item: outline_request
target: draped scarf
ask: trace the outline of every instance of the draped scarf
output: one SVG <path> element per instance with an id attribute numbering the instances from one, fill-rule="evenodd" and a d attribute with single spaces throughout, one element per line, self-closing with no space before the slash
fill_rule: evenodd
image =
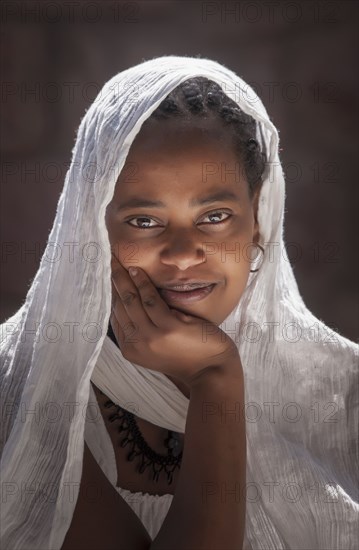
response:
<path id="1" fill-rule="evenodd" d="M 288 258 L 283 235 L 285 184 L 278 151 L 279 135 L 257 94 L 235 72 L 211 59 L 169 55 L 148 60 L 115 75 L 103 87 L 81 121 L 52 228 L 39 267 L 20 309 L 0 326 L 1 450 L 1 537 L 3 548 L 14 550 L 60 549 L 74 514 L 82 470 L 85 422 L 90 390 L 90 379 L 116 403 L 124 407 L 130 402 L 142 403 L 135 414 L 163 428 L 184 433 L 188 400 L 165 375 L 129 362 L 107 335 L 111 306 L 111 249 L 104 216 L 133 140 L 144 122 L 172 90 L 191 77 L 204 76 L 220 85 L 225 93 L 256 121 L 257 138 L 268 157 L 258 203 L 259 243 L 265 249 L 258 272 L 251 273 L 240 301 L 220 326 L 237 344 L 243 367 L 245 384 L 245 401 L 240 413 L 245 415 L 247 444 L 247 481 L 243 490 L 246 500 L 246 519 L 244 549 L 289 550 L 299 549 L 354 550 L 358 543 L 358 345 L 332 330 L 312 314 L 303 302 Z"/>

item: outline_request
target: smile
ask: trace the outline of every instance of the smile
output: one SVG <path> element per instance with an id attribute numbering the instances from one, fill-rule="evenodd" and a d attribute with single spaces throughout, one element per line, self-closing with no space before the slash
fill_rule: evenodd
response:
<path id="1" fill-rule="evenodd" d="M 212 291 L 217 284 L 212 284 L 205 287 L 196 288 L 192 290 L 176 290 L 162 289 L 158 289 L 160 294 L 164 300 L 170 302 L 185 303 L 196 302 L 201 300 L 208 296 Z"/>

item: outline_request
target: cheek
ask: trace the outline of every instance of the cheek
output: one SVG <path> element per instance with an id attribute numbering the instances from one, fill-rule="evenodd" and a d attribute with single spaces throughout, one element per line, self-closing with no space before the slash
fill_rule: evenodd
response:
<path id="1" fill-rule="evenodd" d="M 238 262 L 234 261 L 227 263 L 227 284 L 229 295 L 233 300 L 239 299 L 245 288 L 248 280 L 250 269 L 250 264 L 246 259 L 241 256 Z"/>
<path id="2" fill-rule="evenodd" d="M 105 221 L 108 232 L 109 240 L 111 248 L 111 252 L 114 253 L 122 265 L 127 269 L 131 266 L 140 265 L 141 250 L 136 238 L 130 238 L 126 231 L 127 227 L 115 220 L 111 209 L 108 209 L 105 217 Z"/>
<path id="3" fill-rule="evenodd" d="M 136 265 L 145 269 L 149 266 L 156 262 L 156 256 L 155 251 L 148 246 L 134 239 L 122 238 L 111 243 L 111 248 L 115 253 L 121 264 L 125 267 L 135 266 Z"/>
<path id="4" fill-rule="evenodd" d="M 250 257 L 250 247 L 246 246 L 245 241 L 227 242 L 224 248 L 220 259 L 225 277 L 226 281 L 226 291 L 227 303 L 230 303 L 231 307 L 234 307 L 239 300 L 245 290 L 250 273 L 251 266 Z"/>
<path id="5" fill-rule="evenodd" d="M 110 214 L 106 214 L 105 221 L 106 227 L 108 232 L 108 236 L 112 251 L 119 257 L 120 253 L 119 251 L 122 240 L 120 232 L 118 228 L 118 224 L 112 221 Z"/>
<path id="6" fill-rule="evenodd" d="M 251 254 L 253 250 L 252 239 L 252 234 L 250 230 L 245 230 L 237 228 L 237 231 L 233 233 L 221 242 L 219 251 L 220 261 L 223 265 L 223 269 L 227 272 L 228 278 L 239 281 L 244 278 L 247 278 L 251 267 Z"/>
<path id="7" fill-rule="evenodd" d="M 131 266 L 138 265 L 140 261 L 140 257 L 139 248 L 136 242 L 131 242 L 117 243 L 117 247 L 118 257 L 122 265 L 127 268 Z"/>

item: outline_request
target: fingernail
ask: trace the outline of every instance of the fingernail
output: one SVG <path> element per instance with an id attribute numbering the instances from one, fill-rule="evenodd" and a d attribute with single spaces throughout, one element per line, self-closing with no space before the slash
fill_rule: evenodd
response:
<path id="1" fill-rule="evenodd" d="M 136 276 L 138 273 L 138 272 L 137 268 L 133 267 L 130 267 L 129 270 L 130 275 L 132 276 Z"/>

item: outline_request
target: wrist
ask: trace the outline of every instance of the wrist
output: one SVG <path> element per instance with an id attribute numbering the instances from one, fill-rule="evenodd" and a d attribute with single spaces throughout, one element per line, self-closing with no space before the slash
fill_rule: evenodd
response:
<path id="1" fill-rule="evenodd" d="M 220 385 L 222 381 L 227 387 L 229 379 L 236 380 L 243 382 L 243 369 L 240 357 L 237 348 L 236 352 L 227 357 L 225 361 L 222 358 L 219 362 L 214 362 L 195 374 L 188 383 L 190 390 L 197 386 L 212 384 Z"/>

